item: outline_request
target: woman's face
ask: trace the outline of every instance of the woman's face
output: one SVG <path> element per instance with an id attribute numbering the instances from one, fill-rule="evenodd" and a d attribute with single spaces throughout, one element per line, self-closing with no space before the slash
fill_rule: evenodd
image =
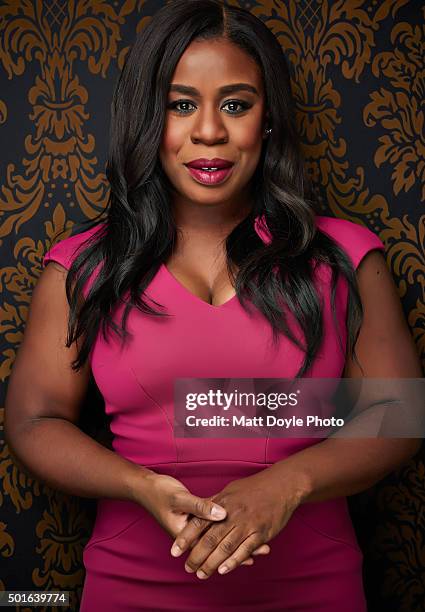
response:
<path id="1" fill-rule="evenodd" d="M 230 208 L 234 211 L 249 207 L 247 200 L 250 196 L 249 182 L 257 166 L 265 136 L 264 131 L 266 118 L 264 93 L 261 72 L 254 60 L 237 46 L 223 39 L 192 42 L 181 57 L 171 80 L 164 128 L 160 149 L 160 162 L 175 190 L 175 205 L 180 206 L 188 205 L 192 207 L 219 206 L 222 211 Z M 213 172 L 189 170 L 188 163 L 201 159 L 210 160 L 199 164 L 205 167 L 218 167 L 219 162 L 210 161 L 219 158 L 233 164 L 230 169 Z M 225 86 L 227 91 L 220 91 Z"/>

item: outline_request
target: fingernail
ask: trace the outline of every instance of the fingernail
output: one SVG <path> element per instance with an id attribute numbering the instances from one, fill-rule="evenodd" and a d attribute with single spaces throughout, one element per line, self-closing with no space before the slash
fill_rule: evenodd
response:
<path id="1" fill-rule="evenodd" d="M 186 572 L 190 573 L 194 573 L 195 570 L 194 570 L 188 566 L 186 564 L 185 567 Z"/>
<path id="2" fill-rule="evenodd" d="M 182 550 L 178 544 L 173 544 L 171 551 L 171 554 L 175 557 L 181 556 Z"/>
<path id="3" fill-rule="evenodd" d="M 218 569 L 218 571 L 221 575 L 222 574 L 226 573 L 229 569 L 227 566 L 223 566 Z"/>
<path id="4" fill-rule="evenodd" d="M 225 510 L 217 506 L 213 506 L 212 510 L 211 511 L 211 515 L 216 518 L 222 518 L 224 517 L 226 513 Z"/>
<path id="5" fill-rule="evenodd" d="M 207 578 L 208 577 L 206 573 L 201 570 L 198 570 L 197 575 L 198 578 L 203 579 Z"/>

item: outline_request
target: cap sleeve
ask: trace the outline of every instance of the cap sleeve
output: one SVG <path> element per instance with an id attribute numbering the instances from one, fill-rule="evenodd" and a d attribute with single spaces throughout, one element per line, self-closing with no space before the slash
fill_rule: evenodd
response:
<path id="1" fill-rule="evenodd" d="M 51 261 L 54 261 L 60 264 L 69 271 L 73 261 L 84 248 L 85 243 L 101 229 L 106 224 L 102 223 L 81 233 L 71 236 L 53 245 L 45 254 L 43 260 L 43 268 Z"/>
<path id="2" fill-rule="evenodd" d="M 377 249 L 385 252 L 385 245 L 376 234 L 369 229 L 356 223 L 344 219 L 321 216 L 317 216 L 316 222 L 319 229 L 327 234 L 336 241 L 343 250 L 347 253 L 351 260 L 356 270 L 362 260 L 369 251 Z"/>

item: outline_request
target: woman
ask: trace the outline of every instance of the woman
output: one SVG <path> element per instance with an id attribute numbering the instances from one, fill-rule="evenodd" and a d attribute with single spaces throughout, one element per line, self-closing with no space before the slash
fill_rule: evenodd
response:
<path id="1" fill-rule="evenodd" d="M 178 378 L 421 377 L 419 363 L 383 253 L 383 244 L 372 232 L 349 221 L 316 215 L 309 199 L 295 127 L 288 69 L 280 45 L 264 24 L 249 13 L 213 0 L 176 0 L 160 10 L 136 39 L 118 82 L 112 106 L 111 143 L 107 172 L 112 192 L 104 221 L 55 245 L 44 258 L 46 266 L 35 289 L 25 335 L 10 381 L 6 412 L 6 432 L 11 449 L 26 468 L 49 485 L 75 495 L 99 498 L 95 527 L 84 552 L 86 576 L 80 611 L 269 611 L 362 612 L 365 608 L 361 574 L 362 558 L 349 517 L 345 496 L 365 489 L 411 457 L 418 448 L 415 439 L 216 439 L 176 438 L 173 429 L 173 383 Z M 113 435 L 113 451 L 102 446 L 75 427 L 91 370 L 103 396 Z"/>

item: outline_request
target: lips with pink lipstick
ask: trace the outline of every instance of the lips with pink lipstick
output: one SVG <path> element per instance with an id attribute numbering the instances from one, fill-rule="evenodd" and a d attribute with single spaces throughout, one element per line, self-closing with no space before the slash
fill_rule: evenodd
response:
<path id="1" fill-rule="evenodd" d="M 217 158 L 210 159 L 200 158 L 199 159 L 193 160 L 185 164 L 190 174 L 196 181 L 206 185 L 215 185 L 224 181 L 232 172 L 234 163 L 228 160 Z"/>

